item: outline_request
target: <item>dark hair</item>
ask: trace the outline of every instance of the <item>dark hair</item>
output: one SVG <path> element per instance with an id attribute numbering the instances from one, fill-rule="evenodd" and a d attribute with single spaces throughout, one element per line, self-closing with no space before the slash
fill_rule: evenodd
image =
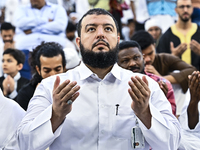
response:
<path id="1" fill-rule="evenodd" d="M 79 21 L 77 25 L 78 36 L 80 37 L 81 35 L 81 30 L 82 24 L 81 26 L 82 22 L 83 18 L 84 18 L 88 15 L 95 15 L 93 14 L 98 15 L 107 15 L 111 16 L 115 23 L 117 29 L 117 33 L 119 33 L 119 27 L 116 20 L 113 16 L 112 14 L 105 10 L 100 8 L 93 8 L 95 9 L 91 9 L 85 14 L 83 16 Z"/>
<path id="2" fill-rule="evenodd" d="M 120 42 L 119 47 L 119 51 L 120 51 L 127 48 L 133 47 L 137 47 L 142 54 L 142 51 L 140 46 L 136 41 L 130 40 L 132 41 L 124 41 Z"/>
<path id="3" fill-rule="evenodd" d="M 38 66 L 40 70 L 41 69 L 40 56 L 48 57 L 49 58 L 60 55 L 62 56 L 62 64 L 64 69 L 66 65 L 66 60 L 65 55 L 63 49 L 63 48 L 60 44 L 53 42 L 43 42 L 35 48 L 31 54 L 29 59 L 29 63 L 31 67 L 32 71 L 33 77 L 31 80 L 31 84 L 36 86 L 40 81 L 41 83 L 42 78 L 38 73 L 36 70 L 36 66 Z"/>
<path id="4" fill-rule="evenodd" d="M 71 32 L 76 31 L 76 25 L 75 25 L 71 22 L 69 20 L 66 30 L 66 32 Z"/>
<path id="5" fill-rule="evenodd" d="M 137 23 L 132 19 L 128 19 L 127 22 L 128 26 L 130 23 L 135 23 L 133 24 Z"/>
<path id="6" fill-rule="evenodd" d="M 137 42 L 138 42 L 138 43 L 140 46 L 142 50 L 143 50 L 152 44 L 156 43 L 155 42 L 152 36 L 148 32 L 141 30 L 137 32 L 132 36 L 131 40 L 133 40 Z"/>
<path id="7" fill-rule="evenodd" d="M 17 64 L 21 64 L 19 63 L 24 64 L 25 60 L 25 55 L 22 51 L 15 49 L 10 48 L 6 49 L 3 53 L 3 55 L 8 54 L 12 56 L 17 62 Z"/>
<path id="8" fill-rule="evenodd" d="M 2 30 L 13 30 L 13 32 L 15 32 L 15 28 L 11 23 L 5 22 L 1 24 L 0 32 L 1 31 L 2 33 Z"/>

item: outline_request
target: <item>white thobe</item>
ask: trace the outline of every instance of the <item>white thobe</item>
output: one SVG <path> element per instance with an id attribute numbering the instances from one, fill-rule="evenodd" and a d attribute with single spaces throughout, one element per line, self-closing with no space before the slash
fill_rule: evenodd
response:
<path id="1" fill-rule="evenodd" d="M 149 150 L 150 145 L 153 149 L 172 150 L 176 150 L 180 140 L 180 127 L 177 119 L 173 116 L 170 104 L 156 82 L 150 78 L 147 77 L 151 91 L 151 95 L 149 101 L 150 111 L 152 115 L 151 124 L 151 128 L 147 129 L 145 126 L 136 116 L 131 108 L 132 100 L 128 92 L 129 87 L 128 82 L 132 76 L 137 76 L 141 77 L 145 75 L 136 73 L 123 69 L 116 64 L 115 64 L 110 72 L 102 80 L 81 62 L 81 65 L 65 73 L 59 75 L 62 83 L 67 79 L 71 81 L 77 81 L 77 84 L 80 85 L 80 95 L 72 105 L 72 110 L 66 117 L 63 122 L 53 134 L 50 120 L 52 115 L 52 102 L 53 104 L 52 93 L 53 87 L 56 76 L 44 79 L 36 90 L 34 95 L 29 104 L 26 116 L 20 124 L 18 133 L 21 150 L 43 150 L 50 146 L 50 150 L 109 150 L 132 150 L 133 148 L 131 144 L 131 130 L 136 124 L 136 117 L 138 120 L 140 127 L 145 138 L 145 147 L 141 150 Z M 119 104 L 118 111 L 118 115 L 116 115 L 116 104 Z"/>
<path id="2" fill-rule="evenodd" d="M 3 94 L 1 90 L 0 91 L 0 150 L 19 150 L 16 137 L 16 132 L 17 128 L 25 114 L 25 111 L 14 101 L 3 96 Z"/>

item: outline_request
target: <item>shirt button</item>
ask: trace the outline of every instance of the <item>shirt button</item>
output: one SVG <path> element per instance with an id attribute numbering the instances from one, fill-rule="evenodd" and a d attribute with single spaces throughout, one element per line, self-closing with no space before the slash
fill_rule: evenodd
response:
<path id="1" fill-rule="evenodd" d="M 104 130 L 102 130 L 101 133 L 104 134 Z"/>
<path id="2" fill-rule="evenodd" d="M 101 105 L 102 108 L 105 108 L 105 105 Z"/>

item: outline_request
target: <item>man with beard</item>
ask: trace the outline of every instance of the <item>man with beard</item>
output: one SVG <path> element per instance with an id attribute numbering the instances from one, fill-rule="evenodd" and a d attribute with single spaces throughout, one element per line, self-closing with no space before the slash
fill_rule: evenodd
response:
<path id="1" fill-rule="evenodd" d="M 118 43 L 120 39 L 118 35 L 119 31 L 116 21 L 110 13 L 102 9 L 90 9 L 78 23 L 78 36 L 76 39 L 77 44 L 81 50 L 83 61 L 78 67 L 62 74 L 44 79 L 37 88 L 34 95 L 29 104 L 26 116 L 22 121 L 19 127 L 18 132 L 19 145 L 21 150 L 42 150 L 48 147 L 52 150 L 61 150 L 65 149 L 69 150 L 94 150 L 117 149 L 130 150 L 134 148 L 139 148 L 143 150 L 147 150 L 151 147 L 154 149 L 177 149 L 180 139 L 180 130 L 178 121 L 171 112 L 171 107 L 164 94 L 154 80 L 142 74 L 135 74 L 118 66 L 116 63 L 117 59 Z"/>
<path id="2" fill-rule="evenodd" d="M 171 105 L 173 114 L 176 115 L 176 107 L 174 93 L 171 83 L 166 79 L 162 77 L 149 73 L 144 71 L 145 65 L 141 48 L 137 42 L 130 40 L 132 41 L 124 41 L 119 44 L 118 61 L 118 65 L 123 68 L 137 73 L 140 73 L 148 75 L 148 76 L 156 81 L 159 85 L 162 90 L 166 96 Z"/>
<path id="3" fill-rule="evenodd" d="M 197 68 L 199 71 L 200 67 L 200 43 L 199 45 L 200 39 L 200 28 L 196 23 L 192 23 L 191 21 L 191 17 L 193 10 L 192 4 L 191 0 L 177 0 L 177 5 L 175 9 L 177 14 L 178 14 L 178 19 L 176 23 L 169 28 L 161 38 L 157 48 L 157 52 L 159 53 L 163 52 L 167 53 L 171 53 L 173 55 L 177 56 L 187 63 L 191 64 Z"/>

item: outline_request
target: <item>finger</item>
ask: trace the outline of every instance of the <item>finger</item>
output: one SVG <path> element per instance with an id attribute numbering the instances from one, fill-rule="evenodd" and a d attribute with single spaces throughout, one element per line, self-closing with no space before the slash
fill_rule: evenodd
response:
<path id="1" fill-rule="evenodd" d="M 74 100 L 72 99 L 75 94 L 76 96 L 77 91 L 81 88 L 80 87 L 79 85 L 76 86 L 71 88 L 67 93 L 67 94 L 64 95 L 61 100 L 63 101 L 67 101 L 66 102 L 70 99 Z M 70 86 L 70 85 L 69 84 L 69 86 Z M 64 92 L 64 91 L 63 90 L 63 92 Z"/>
<path id="2" fill-rule="evenodd" d="M 56 76 L 56 79 L 54 83 L 53 91 L 57 90 L 56 89 L 59 85 L 60 81 L 60 77 L 58 76 Z"/>
<path id="3" fill-rule="evenodd" d="M 70 80 L 67 80 L 63 82 L 63 83 L 59 85 L 60 81 L 60 78 L 59 77 L 55 79 L 57 80 L 54 82 L 54 89 L 55 87 L 54 92 L 55 94 L 59 94 L 62 90 L 63 89 L 70 83 Z"/>
<path id="4" fill-rule="evenodd" d="M 190 80 L 190 88 L 192 88 L 196 89 L 198 85 L 198 76 L 197 72 L 194 72 L 192 75 L 192 76 Z"/>
<path id="5" fill-rule="evenodd" d="M 171 50 L 174 49 L 174 45 L 173 42 L 170 42 L 170 48 Z"/>
<path id="6" fill-rule="evenodd" d="M 141 105 L 141 103 L 138 98 L 135 94 L 135 92 L 133 92 L 132 88 L 130 89 L 128 89 L 129 94 L 133 101 L 137 103 L 140 103 Z M 130 82 L 131 82 L 131 81 L 130 80 Z"/>
<path id="7" fill-rule="evenodd" d="M 147 90 L 145 88 L 146 84 L 145 84 L 143 80 L 142 82 L 142 79 L 137 76 L 134 78 L 133 76 L 131 79 L 135 86 L 132 87 L 134 88 L 132 88 L 135 93 L 135 94 L 139 99 L 143 97 L 143 96 L 147 96 Z"/>
<path id="8" fill-rule="evenodd" d="M 81 93 L 77 92 L 73 95 L 72 96 L 69 100 L 73 100 L 71 101 L 74 102 L 80 94 Z M 66 104 L 68 101 L 67 99 Z"/>

